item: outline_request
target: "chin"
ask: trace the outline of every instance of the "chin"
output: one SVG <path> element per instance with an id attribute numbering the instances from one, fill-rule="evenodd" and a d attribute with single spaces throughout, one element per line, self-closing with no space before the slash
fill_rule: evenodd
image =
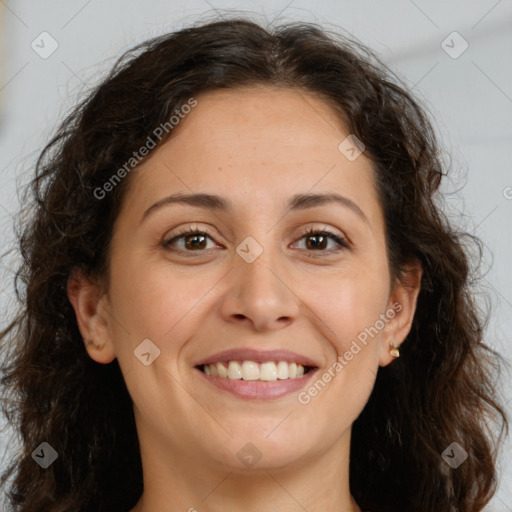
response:
<path id="1" fill-rule="evenodd" d="M 270 430 L 264 435 L 260 430 L 256 435 L 252 435 L 253 428 L 243 433 L 239 430 L 233 432 L 234 436 L 228 443 L 224 440 L 222 452 L 211 453 L 211 457 L 218 460 L 226 466 L 226 470 L 242 473 L 285 469 L 298 463 L 301 458 L 307 458 L 309 450 L 304 444 L 305 438 L 294 439 L 284 430 L 274 437 L 275 431 L 269 435 Z M 311 437 L 305 439 L 311 442 Z"/>

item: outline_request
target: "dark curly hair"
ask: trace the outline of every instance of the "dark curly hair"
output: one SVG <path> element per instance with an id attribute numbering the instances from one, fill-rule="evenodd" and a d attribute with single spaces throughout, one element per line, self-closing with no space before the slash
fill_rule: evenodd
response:
<path id="1" fill-rule="evenodd" d="M 21 436 L 22 448 L 3 475 L 3 486 L 12 477 L 8 503 L 18 512 L 126 511 L 135 505 L 143 491 L 142 466 L 131 400 L 117 360 L 102 366 L 88 357 L 66 289 L 71 272 L 78 268 L 92 278 L 108 280 L 109 244 L 130 176 L 126 177 L 101 200 L 95 194 L 164 121 L 191 97 L 213 89 L 266 85 L 312 92 L 329 103 L 349 130 L 365 144 L 374 172 L 385 219 L 390 275 L 401 279 L 408 263 L 418 259 L 424 268 L 413 326 L 402 347 L 402 356 L 391 365 L 379 368 L 374 390 L 352 429 L 349 488 L 363 510 L 431 512 L 480 512 L 496 491 L 498 447 L 508 432 L 508 419 L 494 385 L 504 359 L 482 341 L 488 317 L 475 298 L 482 242 L 452 226 L 443 210 L 439 188 L 447 168 L 426 109 L 407 91 L 407 87 L 374 53 L 352 37 L 309 23 L 291 23 L 265 28 L 249 19 L 239 17 L 204 22 L 148 41 L 123 54 L 106 78 L 71 112 L 39 156 L 34 177 L 23 198 L 29 204 L 22 212 L 17 233 L 23 260 L 14 280 L 19 309 L 1 334 L 3 357 L 3 413 Z M 45 470 L 36 465 L 31 454 L 45 440 L 58 452 L 58 461 Z M 440 455 L 454 441 L 468 451 L 468 459 L 454 471 Z M 476 248 L 476 265 L 469 247 Z"/>

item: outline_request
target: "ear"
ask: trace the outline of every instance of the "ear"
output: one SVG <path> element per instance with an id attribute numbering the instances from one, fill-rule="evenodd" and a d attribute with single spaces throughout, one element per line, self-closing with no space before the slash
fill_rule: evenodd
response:
<path id="1" fill-rule="evenodd" d="M 421 264 L 419 260 L 415 260 L 407 265 L 403 270 L 401 279 L 397 279 L 394 290 L 392 292 L 388 304 L 388 312 L 394 311 L 394 315 L 386 326 L 382 342 L 379 361 L 379 366 L 386 366 L 395 359 L 390 353 L 391 348 L 389 343 L 393 343 L 397 347 L 401 345 L 410 331 L 416 309 L 417 300 L 421 286 L 421 279 L 423 271 Z"/>
<path id="2" fill-rule="evenodd" d="M 106 364 L 115 359 L 116 355 L 110 334 L 109 323 L 111 317 L 109 313 L 108 297 L 102 290 L 101 286 L 87 278 L 81 270 L 74 270 L 68 279 L 67 290 L 68 297 L 74 309 L 79 329 L 90 357 L 98 363 Z"/>

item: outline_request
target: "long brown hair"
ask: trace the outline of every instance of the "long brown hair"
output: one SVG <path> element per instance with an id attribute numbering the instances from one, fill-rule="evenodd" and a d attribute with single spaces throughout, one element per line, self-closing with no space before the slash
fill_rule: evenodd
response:
<path id="1" fill-rule="evenodd" d="M 418 258 L 424 268 L 413 328 L 402 346 L 400 359 L 379 369 L 373 394 L 353 426 L 350 467 L 350 490 L 364 510 L 431 512 L 480 512 L 496 490 L 496 451 L 508 429 L 507 416 L 493 387 L 503 359 L 483 342 L 486 319 L 475 300 L 478 260 L 473 265 L 468 246 L 481 250 L 480 240 L 451 226 L 443 212 L 439 187 L 447 171 L 427 112 L 400 81 L 369 49 L 350 37 L 307 23 L 293 23 L 267 29 L 247 19 L 234 18 L 204 23 L 147 41 L 123 55 L 103 82 L 69 114 L 38 159 L 35 176 L 25 198 L 29 206 L 20 219 L 19 246 L 23 259 L 15 283 L 20 304 L 18 314 L 1 334 L 3 355 L 3 412 L 22 438 L 22 449 L 3 476 L 3 482 L 13 477 L 8 499 L 17 512 L 124 511 L 134 506 L 142 492 L 142 468 L 132 406 L 117 360 L 102 366 L 88 357 L 65 288 L 74 267 L 100 280 L 109 276 L 108 247 L 130 175 L 100 199 L 97 192 L 163 122 L 191 97 L 209 90 L 263 84 L 304 90 L 317 94 L 332 106 L 350 131 L 363 142 L 372 161 L 385 221 L 391 275 L 399 278 L 407 263 Z M 46 470 L 36 464 L 31 454 L 44 440 L 58 453 L 58 459 Z M 468 459 L 454 470 L 440 454 L 455 441 L 468 452 Z"/>

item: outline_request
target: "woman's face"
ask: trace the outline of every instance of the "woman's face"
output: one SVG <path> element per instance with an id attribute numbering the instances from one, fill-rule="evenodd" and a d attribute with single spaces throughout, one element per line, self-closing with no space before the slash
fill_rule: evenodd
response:
<path id="1" fill-rule="evenodd" d="M 117 357 L 133 402 L 142 451 L 156 445 L 159 451 L 201 466 L 240 471 L 247 467 L 274 468 L 308 463 L 336 447 L 348 446 L 350 428 L 369 398 L 379 366 L 390 363 L 389 342 L 400 343 L 409 331 L 418 289 L 405 289 L 390 278 L 386 251 L 384 219 L 373 182 L 370 160 L 346 139 L 348 134 L 328 105 L 314 95 L 291 89 L 255 88 L 210 92 L 196 97 L 197 105 L 180 122 L 179 130 L 134 172 L 115 226 L 111 249 L 109 289 L 88 321 L 79 320 L 82 333 L 107 344 L 100 352 L 88 345 L 90 356 L 104 364 Z M 220 362 L 231 377 L 244 376 L 239 379 L 206 374 L 201 364 Z M 293 377 L 293 362 L 315 367 L 302 377 Z M 175 195 L 189 196 L 208 195 L 187 201 L 166 200 Z"/>

